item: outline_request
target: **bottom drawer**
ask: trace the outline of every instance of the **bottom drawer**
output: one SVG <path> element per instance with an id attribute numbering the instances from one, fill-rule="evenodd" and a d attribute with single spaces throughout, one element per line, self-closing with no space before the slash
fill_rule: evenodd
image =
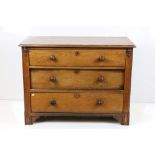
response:
<path id="1" fill-rule="evenodd" d="M 55 93 L 32 93 L 31 96 L 31 102 L 32 112 L 64 112 L 83 113 L 107 113 L 118 112 L 122 112 L 123 104 L 123 93 L 121 92 L 112 92 L 109 91 L 105 92 L 77 92 L 73 93 L 68 92 L 62 93 L 63 92 Z"/>

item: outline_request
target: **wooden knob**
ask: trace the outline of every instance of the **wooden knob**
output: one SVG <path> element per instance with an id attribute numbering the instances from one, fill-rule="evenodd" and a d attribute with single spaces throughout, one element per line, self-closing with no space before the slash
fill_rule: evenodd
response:
<path id="1" fill-rule="evenodd" d="M 55 82 L 56 81 L 56 77 L 55 76 L 51 76 L 50 79 L 50 81 Z"/>
<path id="2" fill-rule="evenodd" d="M 101 105 L 105 102 L 101 99 L 98 99 L 96 103 L 97 105 Z"/>
<path id="3" fill-rule="evenodd" d="M 100 75 L 98 78 L 99 83 L 100 82 L 103 82 L 104 80 L 104 76 Z"/>
<path id="4" fill-rule="evenodd" d="M 52 55 L 49 57 L 51 61 L 56 61 L 57 60 L 55 56 L 53 55 Z"/>
<path id="5" fill-rule="evenodd" d="M 98 62 L 99 61 L 101 62 L 105 60 L 105 57 L 103 56 L 99 56 L 98 58 Z"/>
<path id="6" fill-rule="evenodd" d="M 53 100 L 50 102 L 52 106 L 55 106 L 57 104 L 56 101 L 57 100 Z"/>

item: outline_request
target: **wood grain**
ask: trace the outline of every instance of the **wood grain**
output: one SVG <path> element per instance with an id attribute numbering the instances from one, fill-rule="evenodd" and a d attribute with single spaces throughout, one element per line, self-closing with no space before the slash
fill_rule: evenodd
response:
<path id="1" fill-rule="evenodd" d="M 114 93 L 118 92 L 116 93 L 122 93 L 125 91 L 123 90 L 118 89 L 114 90 L 110 90 L 111 89 L 107 90 L 93 89 L 88 90 L 90 89 L 83 90 L 85 89 L 81 89 L 77 90 L 79 89 L 76 89 L 72 90 L 74 89 L 69 90 L 61 89 L 30 89 L 30 92 L 33 93 L 38 93 L 36 92 L 41 93 L 47 93 L 45 92 L 51 93 L 55 92 L 56 93 L 67 93 L 72 92 L 70 93 L 84 92 L 92 92 L 97 93 L 95 92 L 99 93 L 97 92 L 104 92 L 102 93 L 107 92 L 109 92 L 110 91 L 111 93 L 116 92 Z"/>
<path id="2" fill-rule="evenodd" d="M 32 111 L 35 112 L 71 112 L 90 113 L 94 113 L 113 112 L 120 112 L 122 111 L 123 103 L 123 94 L 119 93 L 112 93 L 108 92 L 102 93 L 89 93 L 85 92 L 87 93 L 32 93 L 31 96 Z M 101 105 L 97 105 L 97 101 L 98 99 L 102 99 L 103 100 L 103 104 Z M 54 100 L 56 101 L 56 105 L 54 106 L 51 105 L 51 101 Z"/>
<path id="3" fill-rule="evenodd" d="M 131 49 L 127 49 L 126 54 L 126 63 L 125 68 L 126 66 L 125 71 L 125 75 L 124 90 L 124 98 L 123 111 L 122 124 L 127 125 L 129 125 L 129 121 L 130 109 L 130 99 L 131 83 L 132 68 L 132 64 L 133 50 Z"/>
<path id="4" fill-rule="evenodd" d="M 22 53 L 23 69 L 23 77 L 24 93 L 24 97 L 25 113 L 25 124 L 27 125 L 32 124 L 32 117 L 30 116 L 31 112 L 31 106 L 30 95 L 29 90 L 30 92 L 30 81 L 29 66 L 29 53 L 28 48 L 22 48 Z"/>
<path id="5" fill-rule="evenodd" d="M 25 124 L 31 124 L 41 117 L 52 116 L 56 116 L 61 117 L 65 116 L 86 117 L 112 117 L 123 125 L 129 125 L 130 105 L 131 75 L 132 69 L 132 64 L 133 48 L 136 46 L 126 37 L 54 37 L 42 36 L 40 37 L 30 37 L 20 44 L 22 48 L 23 70 L 24 92 L 25 118 Z"/>
<path id="6" fill-rule="evenodd" d="M 70 67 L 62 67 L 64 66 L 60 67 L 48 66 L 44 67 L 46 66 L 29 66 L 30 69 L 41 69 L 45 70 L 50 69 L 55 69 L 59 70 L 60 69 L 65 70 L 63 69 L 68 70 L 80 69 L 91 70 L 102 69 L 107 70 L 111 70 L 109 69 L 113 70 L 117 69 L 116 70 L 118 69 L 119 71 L 120 69 L 123 70 L 125 69 L 125 66 L 109 66 L 111 67 L 107 66 L 100 66 L 92 67 L 94 66 L 90 67 L 83 67 L 85 66 L 77 67 L 76 66 Z"/>
<path id="7" fill-rule="evenodd" d="M 82 66 L 94 66 L 92 67 L 99 66 L 125 66 L 125 50 L 123 49 L 80 49 L 76 48 L 71 49 L 67 49 L 63 48 L 65 49 L 30 49 L 30 65 L 32 66 L 36 65 L 47 66 L 60 67 L 77 66 L 75 67 Z M 52 56 L 56 57 L 56 61 L 53 61 L 49 58 Z M 104 61 L 100 61 L 98 60 L 100 56 L 102 56 L 104 57 Z M 79 53 L 79 55 L 76 55 L 77 50 Z"/>
<path id="8" fill-rule="evenodd" d="M 126 37 L 89 37 L 76 37 L 78 36 L 71 37 L 63 36 L 59 37 L 53 36 L 31 36 L 24 40 L 19 46 L 30 47 L 100 47 L 104 48 L 102 47 L 125 48 L 132 48 L 136 46 Z"/>
<path id="9" fill-rule="evenodd" d="M 37 89 L 41 88 L 48 89 L 46 88 L 57 89 L 123 89 L 124 83 L 124 72 L 121 70 L 54 70 L 33 70 L 35 69 L 31 70 L 31 88 L 33 88 Z M 53 75 L 56 79 L 56 81 L 52 81 L 51 82 L 50 77 L 53 77 Z M 99 81 L 99 77 L 101 76 L 103 77 L 103 81 Z"/>

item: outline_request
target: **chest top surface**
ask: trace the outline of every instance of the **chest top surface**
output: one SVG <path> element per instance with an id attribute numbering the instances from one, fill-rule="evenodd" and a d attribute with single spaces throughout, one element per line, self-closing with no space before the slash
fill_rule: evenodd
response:
<path id="1" fill-rule="evenodd" d="M 126 37 L 74 37 L 69 37 L 61 36 L 63 37 L 51 36 L 31 36 L 29 37 L 23 41 L 21 43 L 19 46 L 24 47 L 100 47 L 107 48 L 105 47 L 120 48 L 133 48 L 136 46 Z"/>

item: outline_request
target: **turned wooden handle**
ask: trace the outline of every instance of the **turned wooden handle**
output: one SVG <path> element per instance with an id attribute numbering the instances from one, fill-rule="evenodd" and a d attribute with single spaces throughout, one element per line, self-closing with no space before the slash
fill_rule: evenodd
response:
<path id="1" fill-rule="evenodd" d="M 50 81 L 55 82 L 56 81 L 56 77 L 55 76 L 51 76 L 50 79 Z"/>
<path id="2" fill-rule="evenodd" d="M 57 104 L 56 101 L 57 100 L 53 100 L 49 103 L 53 106 L 55 106 Z"/>
<path id="3" fill-rule="evenodd" d="M 98 105 L 102 105 L 104 103 L 103 99 L 98 99 L 96 103 Z"/>
<path id="4" fill-rule="evenodd" d="M 103 82 L 104 80 L 104 76 L 100 75 L 98 78 L 99 83 L 100 82 Z"/>
<path id="5" fill-rule="evenodd" d="M 98 58 L 98 62 L 99 61 L 101 62 L 105 60 L 105 57 L 103 56 L 99 56 Z"/>
<path id="6" fill-rule="evenodd" d="M 55 56 L 53 55 L 52 55 L 48 58 L 52 61 L 56 61 L 57 60 Z"/>

